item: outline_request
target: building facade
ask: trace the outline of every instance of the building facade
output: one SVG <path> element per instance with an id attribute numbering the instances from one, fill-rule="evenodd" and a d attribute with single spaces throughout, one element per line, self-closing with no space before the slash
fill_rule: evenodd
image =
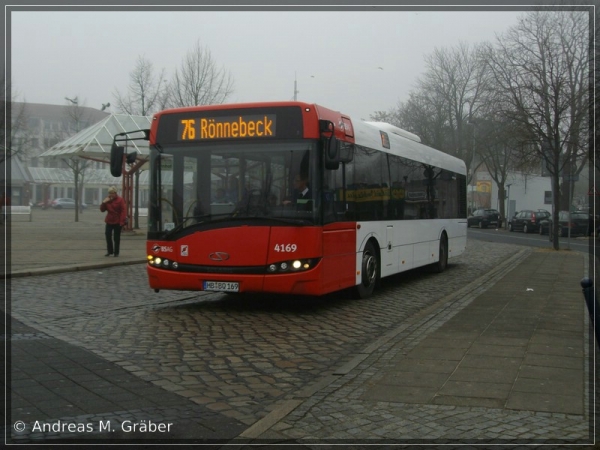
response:
<path id="1" fill-rule="evenodd" d="M 13 102 L 11 112 L 15 125 L 12 130 L 11 173 L 10 183 L 5 183 L 7 193 L 10 197 L 12 205 L 21 205 L 48 206 L 52 199 L 64 197 L 75 198 L 74 171 L 68 165 L 71 155 L 55 157 L 42 156 L 46 151 L 76 135 L 112 117 L 110 113 L 91 108 L 74 105 L 54 105 Z M 91 157 L 87 159 L 80 159 L 79 163 L 86 165 L 82 178 L 82 201 L 88 205 L 99 205 L 111 185 L 120 186 L 122 180 L 111 176 L 106 159 Z M 147 173 L 142 172 L 139 177 L 139 192 L 140 204 L 147 202 Z"/>

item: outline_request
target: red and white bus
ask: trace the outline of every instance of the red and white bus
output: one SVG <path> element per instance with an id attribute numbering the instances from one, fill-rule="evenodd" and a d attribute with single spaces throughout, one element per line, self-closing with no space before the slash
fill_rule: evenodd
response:
<path id="1" fill-rule="evenodd" d="M 321 295 L 351 287 L 363 298 L 370 296 L 381 278 L 428 264 L 436 271 L 444 271 L 449 259 L 464 253 L 466 245 L 466 168 L 463 161 L 422 144 L 417 136 L 388 124 L 357 121 L 341 113 L 313 104 L 298 102 L 272 102 L 191 107 L 168 110 L 155 114 L 149 131 L 151 184 L 148 215 L 147 266 L 150 287 L 157 291 L 162 289 Z M 294 190 L 301 178 L 307 181 L 309 196 L 301 199 Z"/>

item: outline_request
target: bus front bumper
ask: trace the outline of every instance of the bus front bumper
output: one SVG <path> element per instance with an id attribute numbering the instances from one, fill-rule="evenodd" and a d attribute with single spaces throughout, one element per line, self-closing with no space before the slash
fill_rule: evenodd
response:
<path id="1" fill-rule="evenodd" d="M 253 293 L 269 293 L 307 295 L 322 295 L 322 290 L 319 273 L 321 269 L 319 264 L 313 269 L 302 272 L 281 274 L 249 275 L 213 274 L 182 272 L 162 269 L 148 265 L 147 269 L 150 288 L 157 290 L 180 290 L 226 292 Z"/>

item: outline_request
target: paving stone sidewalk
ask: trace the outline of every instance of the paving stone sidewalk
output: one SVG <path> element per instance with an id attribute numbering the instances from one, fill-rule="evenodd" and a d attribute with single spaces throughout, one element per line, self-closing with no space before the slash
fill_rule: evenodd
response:
<path id="1" fill-rule="evenodd" d="M 367 443 L 398 444 L 522 444 L 591 445 L 594 441 L 593 406 L 593 371 L 590 367 L 594 344 L 579 283 L 584 272 L 585 256 L 570 252 L 537 251 L 518 255 L 512 263 L 490 276 L 489 281 L 470 292 L 458 292 L 437 303 L 435 309 L 412 318 L 384 339 L 357 355 L 355 367 L 341 368 L 315 386 L 309 397 L 298 393 L 270 415 L 244 432 L 242 436 L 255 442 L 292 439 L 307 443 L 363 444 Z"/>
<path id="2" fill-rule="evenodd" d="M 142 441 L 156 443 L 228 442 L 246 429 L 246 425 L 153 384 L 142 380 L 124 369 L 86 350 L 51 337 L 26 326 L 13 319 L 11 325 L 11 394 L 8 398 L 11 411 L 9 426 L 13 429 L 4 429 L 9 443 L 35 443 L 44 442 L 54 444 L 79 442 L 88 443 L 93 440 L 110 443 Z M 145 430 L 139 433 L 141 425 L 157 425 L 156 431 Z M 65 427 L 70 426 L 83 427 L 84 432 L 75 433 Z M 133 423 L 139 425 L 135 431 Z"/>
<path id="3" fill-rule="evenodd" d="M 110 423 L 115 441 L 147 438 L 153 443 L 200 442 L 219 438 L 229 449 L 234 442 L 240 446 L 298 442 L 321 449 L 323 443 L 349 445 L 380 444 L 522 444 L 591 445 L 594 440 L 593 357 L 595 349 L 579 281 L 588 270 L 586 256 L 576 252 L 526 249 L 476 282 L 449 295 L 365 347 L 350 363 L 324 375 L 312 385 L 290 395 L 264 418 L 249 426 L 145 381 L 117 365 L 83 349 L 13 321 L 11 348 L 13 366 L 18 369 L 12 383 L 24 394 L 12 397 L 12 404 L 24 417 L 11 417 L 10 429 L 3 430 L 17 443 L 36 442 L 49 436 L 55 444 L 73 433 L 33 432 L 32 423 L 92 423 L 95 428 L 85 435 L 88 442 L 98 436 L 100 424 Z M 72 224 L 47 215 L 13 229 L 13 265 L 23 276 L 109 266 L 118 263 L 103 256 L 102 223 L 99 216 L 87 212 L 83 223 Z M 123 238 L 127 254 L 118 264 L 144 263 L 145 235 L 134 233 Z M 127 421 L 141 423 L 172 421 L 178 425 L 164 433 L 122 432 L 121 425 Z M 20 419 L 27 429 L 22 433 L 11 427 Z"/>

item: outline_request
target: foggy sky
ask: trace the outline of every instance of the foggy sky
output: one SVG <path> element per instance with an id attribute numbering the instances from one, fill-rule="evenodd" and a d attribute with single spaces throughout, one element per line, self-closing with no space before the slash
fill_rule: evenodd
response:
<path id="1" fill-rule="evenodd" d="M 11 51 L 11 81 L 18 101 L 65 105 L 64 97 L 79 96 L 80 104 L 100 109 L 103 103 L 114 102 L 115 89 L 125 93 L 138 57 L 143 55 L 154 64 L 155 71 L 165 68 L 169 77 L 198 40 L 208 48 L 216 62 L 232 74 L 235 90 L 228 102 L 291 100 L 294 95 L 294 80 L 297 79 L 298 100 L 317 103 L 359 119 L 367 119 L 376 111 L 386 111 L 405 100 L 425 68 L 424 57 L 438 48 L 459 46 L 460 42 L 474 44 L 494 41 L 496 33 L 504 33 L 523 12 L 500 12 L 491 10 L 474 12 L 448 11 L 396 11 L 278 12 L 272 11 L 168 12 L 33 11 L 13 12 L 10 16 L 12 30 L 8 44 Z"/>

